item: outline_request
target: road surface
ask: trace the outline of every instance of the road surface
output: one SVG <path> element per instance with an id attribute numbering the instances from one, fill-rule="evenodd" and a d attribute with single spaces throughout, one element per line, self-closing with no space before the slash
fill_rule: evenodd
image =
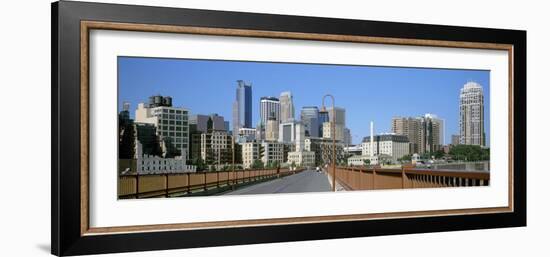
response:
<path id="1" fill-rule="evenodd" d="M 315 192 L 320 192 L 331 191 L 331 186 L 329 183 L 327 176 L 324 172 L 317 172 L 313 170 L 308 170 L 296 174 L 250 186 L 233 191 L 229 191 L 226 195 L 264 194 L 285 193 Z"/>

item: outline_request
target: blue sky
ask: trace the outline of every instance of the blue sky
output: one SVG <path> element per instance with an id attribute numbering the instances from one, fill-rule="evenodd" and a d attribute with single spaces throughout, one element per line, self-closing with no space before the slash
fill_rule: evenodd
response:
<path id="1" fill-rule="evenodd" d="M 392 116 L 419 116 L 429 112 L 435 114 L 446 121 L 446 142 L 450 143 L 451 135 L 459 133 L 459 97 L 460 89 L 467 81 L 475 81 L 483 86 L 485 101 L 485 132 L 489 144 L 489 110 L 490 102 L 489 71 L 388 67 L 303 64 L 226 61 L 125 57 L 118 57 L 119 111 L 124 100 L 130 102 L 132 118 L 138 103 L 147 101 L 149 96 L 157 94 L 172 96 L 174 105 L 188 108 L 192 114 L 202 114 L 217 113 L 225 117 L 226 121 L 232 122 L 232 104 L 235 98 L 236 80 L 243 80 L 252 84 L 253 100 L 253 125 L 259 121 L 259 98 L 263 96 L 278 96 L 283 91 L 292 91 L 297 119 L 302 106 L 321 105 L 323 95 L 329 93 L 335 96 L 336 106 L 346 108 L 346 126 L 351 129 L 353 143 L 359 143 L 361 138 L 370 134 L 370 120 L 375 121 L 375 133 L 390 132 Z"/>

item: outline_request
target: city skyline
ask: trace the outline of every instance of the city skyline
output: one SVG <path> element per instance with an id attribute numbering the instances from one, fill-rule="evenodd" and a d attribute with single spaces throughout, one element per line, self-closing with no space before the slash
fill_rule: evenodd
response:
<path id="1" fill-rule="evenodd" d="M 278 97 L 283 92 L 288 91 L 292 93 L 295 112 L 295 117 L 299 117 L 302 106 L 321 106 L 321 98 L 326 93 L 332 93 L 336 99 L 336 106 L 346 109 L 346 125 L 351 131 L 353 144 L 360 143 L 362 138 L 369 135 L 369 121 L 376 121 L 376 134 L 391 132 L 392 118 L 396 116 L 421 116 L 427 113 L 433 113 L 445 120 L 445 141 L 450 144 L 452 135 L 459 133 L 459 100 L 460 88 L 469 81 L 475 81 L 483 86 L 485 98 L 485 130 L 488 146 L 490 137 L 489 121 L 490 92 L 488 71 L 389 67 L 274 63 L 147 58 L 129 57 L 119 57 L 119 112 L 122 108 L 122 101 L 131 103 L 131 117 L 139 102 L 147 102 L 147 96 L 158 94 L 173 96 L 175 106 L 187 108 L 191 115 L 217 113 L 227 120 L 232 121 L 232 107 L 235 97 L 236 80 L 243 80 L 252 85 L 252 126 L 255 127 L 260 118 L 260 97 Z M 231 121 L 230 128 L 234 126 Z"/>

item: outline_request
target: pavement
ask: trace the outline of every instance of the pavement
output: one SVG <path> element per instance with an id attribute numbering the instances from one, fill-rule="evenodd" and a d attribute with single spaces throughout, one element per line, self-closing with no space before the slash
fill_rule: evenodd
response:
<path id="1" fill-rule="evenodd" d="M 262 183 L 253 185 L 240 189 L 226 193 L 225 195 L 235 195 L 258 194 L 290 193 L 313 192 L 326 192 L 331 191 L 331 186 L 329 183 L 327 175 L 323 172 L 317 172 L 314 170 L 308 170 L 302 172 Z"/>

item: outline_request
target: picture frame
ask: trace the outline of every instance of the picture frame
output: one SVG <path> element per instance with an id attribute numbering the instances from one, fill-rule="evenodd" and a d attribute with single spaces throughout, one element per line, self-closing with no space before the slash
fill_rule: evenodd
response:
<path id="1" fill-rule="evenodd" d="M 526 31 L 356 20 L 201 10 L 158 7 L 61 1 L 52 4 L 52 190 L 51 227 L 52 255 L 74 255 L 263 243 L 449 231 L 526 226 Z M 90 121 L 90 77 L 90 35 L 91 30 L 128 31 L 133 32 L 236 37 L 250 39 L 281 39 L 305 42 L 338 42 L 392 46 L 411 46 L 468 49 L 496 49 L 508 52 L 508 133 L 509 145 L 507 150 L 508 172 L 507 195 L 508 205 L 504 207 L 450 209 L 435 211 L 415 211 L 298 217 L 287 217 L 264 219 L 232 220 L 180 223 L 167 223 L 161 220 L 149 224 L 102 227 L 90 226 L 91 213 L 90 174 L 90 131 L 97 128 Z"/>

